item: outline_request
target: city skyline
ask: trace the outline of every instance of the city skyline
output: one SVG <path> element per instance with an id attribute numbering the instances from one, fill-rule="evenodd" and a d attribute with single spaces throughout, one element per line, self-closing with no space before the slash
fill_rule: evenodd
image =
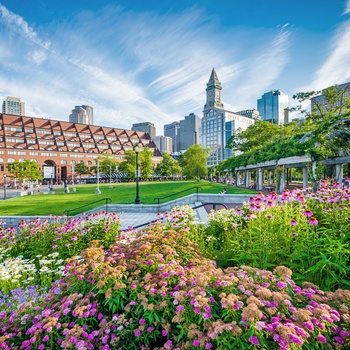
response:
<path id="1" fill-rule="evenodd" d="M 233 112 L 257 107 L 257 100 L 267 91 L 278 89 L 289 95 L 290 104 L 294 93 L 321 89 L 350 81 L 350 0 L 337 2 L 312 0 L 307 2 L 297 1 L 287 4 L 274 0 L 263 2 L 258 0 L 213 2 L 208 0 L 197 2 L 180 0 L 175 3 L 168 1 L 116 1 L 98 0 L 91 2 L 80 0 L 55 2 L 40 0 L 25 2 L 18 0 L 0 0 L 0 101 L 10 96 L 19 97 L 26 105 L 26 116 L 68 120 L 72 106 L 86 104 L 94 107 L 94 124 L 131 130 L 133 123 L 150 122 L 155 124 L 158 135 L 162 135 L 164 125 L 183 118 L 191 112 L 201 117 L 205 101 L 205 88 L 213 66 L 222 84 L 222 100 L 226 108 Z"/>

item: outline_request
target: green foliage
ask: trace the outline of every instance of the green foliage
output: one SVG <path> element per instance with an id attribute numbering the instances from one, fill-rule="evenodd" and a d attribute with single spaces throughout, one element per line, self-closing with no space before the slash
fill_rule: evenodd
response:
<path id="1" fill-rule="evenodd" d="M 156 169 L 156 173 L 162 176 L 167 177 L 176 175 L 180 174 L 181 170 L 180 166 L 178 161 L 174 160 L 168 153 L 164 152 L 162 161 L 157 165 Z"/>
<path id="2" fill-rule="evenodd" d="M 302 108 L 302 103 L 320 94 L 321 91 L 301 92 L 293 96 L 301 105 L 290 109 L 292 111 L 298 111 L 306 116 L 305 119 L 298 122 L 294 122 L 278 126 L 264 121 L 259 121 L 252 125 L 242 132 L 236 132 L 229 141 L 227 147 L 242 153 L 232 157 L 223 162 L 219 166 L 219 170 L 227 169 L 231 169 L 252 164 L 294 156 L 310 155 L 311 159 L 317 161 L 339 156 L 348 150 L 350 146 L 350 99 L 345 97 L 346 90 L 339 90 L 337 85 L 327 89 L 322 92 L 325 97 L 325 103 L 321 104 L 314 100 L 314 107 L 312 111 L 307 111 Z"/>
<path id="3" fill-rule="evenodd" d="M 140 177 L 144 179 L 147 179 L 153 176 L 153 167 L 152 158 L 153 152 L 150 148 L 144 147 L 138 154 L 138 158 L 139 168 L 141 176 Z M 119 164 L 119 171 L 126 173 L 128 178 L 135 178 L 136 170 L 136 152 L 129 150 L 125 154 L 125 160 Z"/>
<path id="4" fill-rule="evenodd" d="M 260 194 L 251 198 L 248 204 L 237 210 L 223 210 L 211 213 L 208 218 L 209 222 L 202 239 L 206 242 L 209 238 L 214 241 L 211 251 L 205 253 L 211 258 L 215 257 L 221 267 L 247 265 L 270 270 L 277 266 L 282 265 L 289 267 L 294 271 L 294 279 L 299 282 L 307 280 L 326 290 L 335 290 L 339 288 L 350 289 L 350 283 L 347 278 L 350 274 L 350 206 L 346 199 L 348 195 L 347 190 L 343 191 L 336 187 L 329 187 L 323 182 L 317 196 L 311 193 L 303 193 L 298 190 L 292 192 L 286 191 L 278 199 L 274 193 L 266 196 Z"/>
<path id="5" fill-rule="evenodd" d="M 127 175 L 127 177 L 131 178 L 135 178 L 136 166 L 136 156 L 135 152 L 129 150 L 125 152 L 125 159 L 123 162 L 119 163 L 119 168 L 118 168 L 120 172 L 128 174 Z"/>
<path id="6" fill-rule="evenodd" d="M 115 172 L 116 166 L 119 163 L 109 154 L 104 154 L 99 157 L 99 170 L 101 173 L 110 174 L 110 172 L 113 173 Z"/>
<path id="7" fill-rule="evenodd" d="M 75 171 L 79 176 L 80 174 L 80 178 L 83 174 L 84 175 L 90 174 L 90 171 L 86 164 L 82 162 L 80 162 L 75 165 Z"/>
<path id="8" fill-rule="evenodd" d="M 25 180 L 32 181 L 38 180 L 42 180 L 42 177 L 40 169 L 38 164 L 34 161 L 27 159 L 23 161 L 16 161 L 12 163 L 8 163 L 7 166 L 9 173 L 19 180 L 21 181 Z"/>
<path id="9" fill-rule="evenodd" d="M 185 152 L 183 156 L 183 161 L 185 165 L 183 167 L 183 175 L 190 179 L 194 178 L 198 179 L 207 175 L 207 170 L 206 166 L 208 157 L 210 153 L 210 149 L 204 148 L 197 144 L 196 144 L 189 147 Z"/>
<path id="10" fill-rule="evenodd" d="M 152 177 L 154 171 L 153 170 L 153 166 L 152 159 L 153 151 L 149 148 L 146 147 L 142 149 L 142 150 L 139 154 L 139 166 L 141 177 L 141 178 L 146 179 L 148 179 Z"/>
<path id="11" fill-rule="evenodd" d="M 309 283 L 299 288 L 291 277 L 293 271 L 283 266 L 276 267 L 273 272 L 247 266 L 229 268 L 224 270 L 217 267 L 213 261 L 205 258 L 198 247 L 188 236 L 201 237 L 201 233 L 195 233 L 187 226 L 192 218 L 179 210 L 168 213 L 166 223 L 158 223 L 140 232 L 127 232 L 104 250 L 96 240 L 80 253 L 80 257 L 67 260 L 66 273 L 53 285 L 43 303 L 37 300 L 7 308 L 0 313 L 0 336 L 3 348 L 69 348 L 73 344 L 77 348 L 82 346 L 93 349 L 171 349 L 252 349 L 261 348 L 275 350 L 283 348 L 298 349 L 318 349 L 339 348 L 340 342 L 346 349 L 349 345 L 349 328 L 348 311 L 350 300 L 349 291 L 338 290 L 331 294 Z"/>

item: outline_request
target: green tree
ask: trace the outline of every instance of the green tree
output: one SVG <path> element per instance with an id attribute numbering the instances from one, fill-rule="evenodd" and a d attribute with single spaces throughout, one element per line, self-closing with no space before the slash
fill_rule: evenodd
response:
<path id="1" fill-rule="evenodd" d="M 38 180 L 42 180 L 42 175 L 39 166 L 35 161 L 27 159 L 28 160 L 20 161 L 16 161 L 7 165 L 7 170 L 8 168 L 9 173 L 19 180 L 21 181 L 25 181 L 26 180 L 31 182 L 34 181 Z"/>
<path id="2" fill-rule="evenodd" d="M 99 171 L 108 175 L 115 172 L 116 166 L 118 162 L 114 159 L 112 155 L 108 154 L 103 154 L 98 158 L 99 160 Z"/>
<path id="3" fill-rule="evenodd" d="M 138 154 L 138 162 L 140 174 L 140 177 L 145 179 L 150 178 L 153 174 L 153 168 L 152 157 L 153 153 L 152 149 L 147 147 L 143 147 Z M 126 173 L 128 178 L 135 178 L 136 170 L 136 155 L 135 151 L 129 150 L 125 152 L 125 160 L 119 164 L 119 171 Z"/>
<path id="4" fill-rule="evenodd" d="M 160 175 L 166 177 L 170 176 L 177 175 L 181 172 L 181 168 L 178 162 L 172 158 L 170 154 L 164 152 L 162 161 L 158 164 L 156 168 L 156 172 Z"/>
<path id="5" fill-rule="evenodd" d="M 82 162 L 75 164 L 75 171 L 79 176 L 80 174 L 80 181 L 82 177 L 82 175 L 87 175 L 92 173 L 90 171 L 86 164 Z"/>
<path id="6" fill-rule="evenodd" d="M 189 147 L 184 153 L 184 161 L 185 165 L 182 170 L 184 175 L 188 178 L 196 178 L 198 179 L 207 175 L 207 169 L 206 164 L 210 153 L 210 149 L 201 146 L 196 144 Z"/>
<path id="7" fill-rule="evenodd" d="M 278 133 L 278 125 L 265 121 L 257 121 L 256 123 L 250 126 L 246 129 L 242 131 L 243 130 L 237 129 L 227 142 L 227 147 L 237 151 L 244 152 L 260 147 L 263 143 L 267 142 Z"/>
<path id="8" fill-rule="evenodd" d="M 126 176 L 129 178 L 135 178 L 136 166 L 136 155 L 134 151 L 129 150 L 125 152 L 125 155 L 124 159 L 126 159 L 120 163 L 119 164 L 119 171 L 123 173 L 126 173 Z"/>
<path id="9" fill-rule="evenodd" d="M 152 177 L 154 172 L 153 167 L 152 157 L 153 155 L 153 150 L 147 147 L 143 148 L 142 147 L 142 151 L 139 154 L 139 166 L 140 170 L 141 178 L 147 179 Z"/>

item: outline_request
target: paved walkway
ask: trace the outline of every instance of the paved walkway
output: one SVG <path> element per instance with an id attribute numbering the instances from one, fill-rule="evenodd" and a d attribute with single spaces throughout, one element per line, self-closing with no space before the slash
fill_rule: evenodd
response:
<path id="1" fill-rule="evenodd" d="M 134 227 L 143 224 L 147 224 L 152 221 L 157 219 L 158 218 L 157 213 L 127 213 L 123 212 L 125 213 L 117 213 L 118 215 L 121 219 L 121 230 L 126 230 L 130 226 Z"/>

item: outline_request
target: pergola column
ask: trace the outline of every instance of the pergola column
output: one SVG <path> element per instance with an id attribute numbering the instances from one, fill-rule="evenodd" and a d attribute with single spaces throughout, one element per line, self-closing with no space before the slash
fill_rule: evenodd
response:
<path id="1" fill-rule="evenodd" d="M 343 168 L 342 164 L 336 164 L 335 167 L 335 171 L 336 179 L 335 177 L 336 182 L 339 182 L 337 183 L 342 184 L 343 174 Z"/>
<path id="2" fill-rule="evenodd" d="M 271 170 L 267 170 L 267 186 L 270 186 L 271 184 Z"/>
<path id="3" fill-rule="evenodd" d="M 304 166 L 303 168 L 302 166 L 303 182 L 303 188 L 309 187 L 308 186 L 308 170 L 306 166 Z"/>
<path id="4" fill-rule="evenodd" d="M 263 176 L 264 172 L 262 168 L 258 168 L 257 171 L 257 190 L 262 191 L 263 189 Z"/>
<path id="5" fill-rule="evenodd" d="M 229 176 L 229 185 L 232 185 L 233 184 L 233 180 L 232 182 L 233 178 L 232 175 L 232 171 L 230 171 Z"/>
<path id="6" fill-rule="evenodd" d="M 250 187 L 251 179 L 251 174 L 250 170 L 246 170 L 245 185 L 246 188 L 249 188 Z"/>
<path id="7" fill-rule="evenodd" d="M 281 173 L 280 174 L 280 179 L 279 192 L 282 193 L 284 191 L 285 187 L 285 175 L 286 177 L 285 169 L 282 169 Z"/>
<path id="8" fill-rule="evenodd" d="M 236 186 L 240 186 L 240 171 L 236 171 Z"/>

